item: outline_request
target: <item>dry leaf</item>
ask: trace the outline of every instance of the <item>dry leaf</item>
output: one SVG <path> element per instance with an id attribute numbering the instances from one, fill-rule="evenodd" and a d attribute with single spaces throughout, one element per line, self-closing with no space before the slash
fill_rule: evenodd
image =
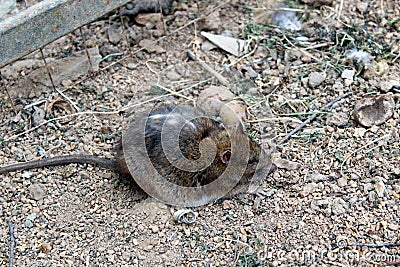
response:
<path id="1" fill-rule="evenodd" d="M 54 107 L 57 107 L 62 109 L 69 115 L 73 113 L 74 112 L 74 108 L 70 103 L 66 101 L 58 94 L 53 94 L 47 99 L 45 107 L 46 114 L 51 114 Z"/>

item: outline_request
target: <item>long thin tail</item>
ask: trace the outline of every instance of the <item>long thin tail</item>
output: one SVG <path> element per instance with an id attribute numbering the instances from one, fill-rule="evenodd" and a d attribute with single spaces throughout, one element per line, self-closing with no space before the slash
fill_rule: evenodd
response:
<path id="1" fill-rule="evenodd" d="M 6 166 L 0 168 L 0 174 L 9 172 L 13 171 L 30 169 L 46 167 L 46 166 L 63 165 L 73 163 L 88 164 L 97 165 L 105 168 L 112 169 L 116 169 L 116 164 L 114 160 L 108 159 L 103 158 L 95 156 L 82 154 L 75 155 L 58 156 L 49 158 L 31 161 L 30 162 L 18 163 Z"/>

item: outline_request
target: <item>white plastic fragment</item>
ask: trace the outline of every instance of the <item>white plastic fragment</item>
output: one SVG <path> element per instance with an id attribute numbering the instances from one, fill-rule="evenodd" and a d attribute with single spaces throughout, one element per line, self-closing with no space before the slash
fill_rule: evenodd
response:
<path id="1" fill-rule="evenodd" d="M 188 209 L 181 209 L 175 212 L 174 211 L 173 217 L 176 222 L 180 223 L 191 224 L 195 222 L 197 218 L 198 214 L 192 210 Z"/>
<path id="2" fill-rule="evenodd" d="M 201 32 L 201 35 L 208 39 L 211 42 L 220 48 L 229 53 L 238 57 L 243 55 L 246 51 L 246 45 L 247 47 L 246 41 L 239 39 L 231 37 L 220 35 L 211 34 L 206 32 Z"/>

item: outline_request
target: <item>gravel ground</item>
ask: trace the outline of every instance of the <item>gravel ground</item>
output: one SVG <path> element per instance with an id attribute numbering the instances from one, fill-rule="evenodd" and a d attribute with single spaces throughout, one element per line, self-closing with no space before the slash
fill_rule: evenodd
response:
<path id="1" fill-rule="evenodd" d="M 383 266 L 400 262 L 399 248 L 388 244 L 400 244 L 400 212 L 399 205 L 400 183 L 400 120 L 399 116 L 400 82 L 400 1 L 303 1 L 288 1 L 287 6 L 296 10 L 302 25 L 302 31 L 284 31 L 271 24 L 276 23 L 276 13 L 253 9 L 262 6 L 255 1 L 231 1 L 227 3 L 212 1 L 197 3 L 186 1 L 175 3 L 173 12 L 166 14 L 143 14 L 136 18 L 124 18 L 124 28 L 118 15 L 112 14 L 83 28 L 85 42 L 80 31 L 73 32 L 45 47 L 43 51 L 54 73 L 63 73 L 54 79 L 63 93 L 52 91 L 39 53 L 33 53 L 22 60 L 1 70 L 5 82 L 0 94 L 0 165 L 71 153 L 86 153 L 112 159 L 125 122 L 125 118 L 156 106 L 195 102 L 203 89 L 219 82 L 186 56 L 188 50 L 218 70 L 229 64 L 231 72 L 222 74 L 236 85 L 230 89 L 247 107 L 246 125 L 250 134 L 265 148 L 273 146 L 302 121 L 314 114 L 331 100 L 347 92 L 352 93 L 309 123 L 274 152 L 273 158 L 278 168 L 262 182 L 269 192 L 257 211 L 252 210 L 253 195 L 242 195 L 193 209 L 199 215 L 194 224 L 187 225 L 174 222 L 170 207 L 140 194 L 113 171 L 87 165 L 71 165 L 0 174 L 0 265 L 8 265 L 11 245 L 9 222 L 14 226 L 15 247 L 14 266 L 257 266 L 338 265 Z M 200 30 L 218 34 L 227 32 L 234 37 L 253 41 L 248 54 L 239 58 L 219 49 L 208 50 Z M 98 47 L 101 62 L 92 62 L 96 71 L 89 76 L 82 76 L 88 66 L 64 63 L 85 48 Z M 261 18 L 270 24 L 262 26 L 255 23 L 254 18 Z M 185 77 L 175 75 L 183 69 L 188 72 Z M 71 116 L 77 108 L 85 114 Z M 42 124 L 46 120 L 61 116 L 65 117 Z M 158 84 L 174 92 L 168 94 Z M 64 72 L 76 66 L 68 75 Z M 384 95 L 380 102 L 376 95 Z M 150 42 L 162 38 L 157 44 Z"/>

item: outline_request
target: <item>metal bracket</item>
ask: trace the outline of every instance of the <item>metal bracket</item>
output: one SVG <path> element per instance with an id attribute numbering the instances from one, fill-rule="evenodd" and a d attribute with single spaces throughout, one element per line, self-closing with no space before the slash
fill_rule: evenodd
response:
<path id="1" fill-rule="evenodd" d="M 131 1 L 129 0 L 45 0 L 0 22 L 0 68 L 48 44 L 53 41 L 86 24 Z"/>

